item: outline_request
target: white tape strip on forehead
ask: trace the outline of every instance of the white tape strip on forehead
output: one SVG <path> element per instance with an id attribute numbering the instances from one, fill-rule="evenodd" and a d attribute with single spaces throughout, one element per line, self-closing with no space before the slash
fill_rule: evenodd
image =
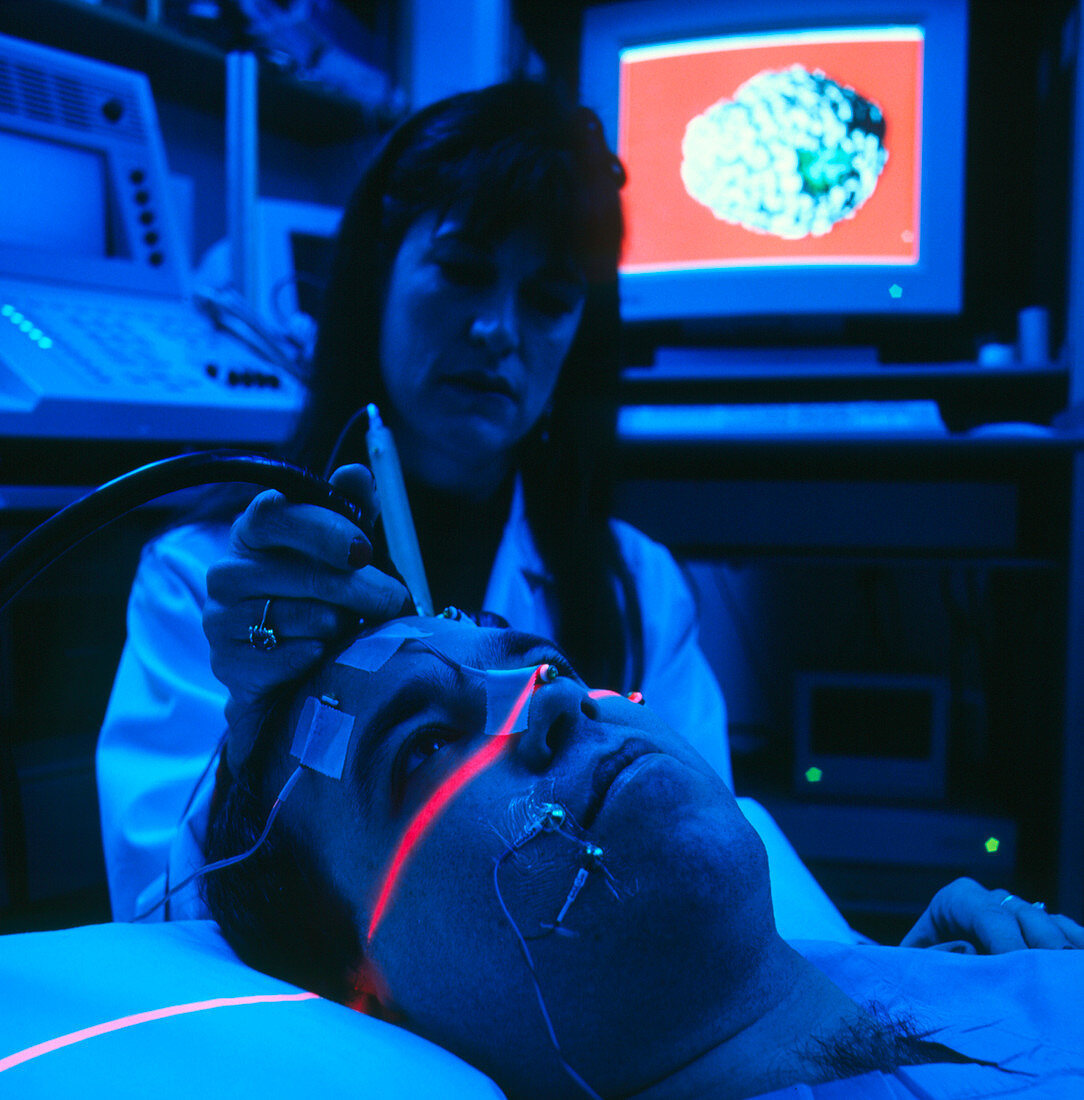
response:
<path id="1" fill-rule="evenodd" d="M 341 780 L 355 719 L 353 715 L 344 712 L 320 699 L 310 696 L 305 700 L 299 717 L 290 751 L 291 755 L 299 759 L 302 765 L 337 780 Z"/>
<path id="2" fill-rule="evenodd" d="M 482 670 L 452 662 L 465 671 L 482 678 L 486 694 L 486 735 L 493 736 L 500 731 L 536 670 L 536 666 L 514 669 Z M 431 633 L 410 624 L 395 624 L 372 634 L 355 640 L 336 660 L 338 664 L 368 673 L 379 671 L 398 651 L 405 642 L 430 637 Z M 328 735 L 318 731 L 330 726 L 339 712 L 311 697 L 306 702 L 299 721 L 292 751 L 295 756 L 302 755 L 302 764 L 308 763 L 298 748 L 304 737 L 306 745 L 315 738 L 318 743 Z M 353 724 L 351 717 L 349 727 L 337 735 L 342 739 L 341 747 L 336 743 L 335 758 L 338 762 L 338 778 L 341 774 Z M 528 725 L 529 706 L 522 706 L 508 734 L 524 732 Z M 309 764 L 328 774 L 332 773 L 318 764 Z"/>
<path id="3" fill-rule="evenodd" d="M 486 694 L 486 735 L 493 736 L 498 733 L 529 682 L 535 674 L 537 666 L 507 670 L 468 670 L 475 672 L 483 678 Z M 529 700 L 527 705 L 522 706 L 511 728 L 506 733 L 521 733 L 527 728 L 529 713 Z"/>
<path id="4" fill-rule="evenodd" d="M 338 656 L 335 663 L 366 672 L 377 672 L 398 650 L 406 640 L 430 637 L 431 633 L 409 624 L 398 623 L 382 629 L 378 632 L 357 639 Z"/>

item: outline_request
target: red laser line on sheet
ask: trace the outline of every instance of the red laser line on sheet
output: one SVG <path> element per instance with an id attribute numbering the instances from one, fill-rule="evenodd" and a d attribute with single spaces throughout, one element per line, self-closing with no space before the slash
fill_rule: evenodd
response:
<path id="1" fill-rule="evenodd" d="M 413 850 L 435 820 L 455 795 L 477 775 L 491 765 L 510 745 L 509 735 L 520 713 L 538 687 L 543 683 L 542 676 L 547 665 L 543 664 L 533 671 L 502 725 L 490 741 L 445 779 L 410 822 L 390 863 L 373 912 L 367 934 L 367 941 L 371 942 L 384 915 L 404 866 Z"/>
<path id="2" fill-rule="evenodd" d="M 226 998 L 216 998 L 202 1001 L 170 1006 L 129 1015 L 78 1030 L 29 1047 L 0 1059 L 0 1073 L 38 1057 L 77 1043 L 130 1027 L 161 1019 L 226 1007 L 242 1006 L 264 1003 L 293 1002 L 320 998 L 310 991 L 289 994 L 271 994 Z"/>

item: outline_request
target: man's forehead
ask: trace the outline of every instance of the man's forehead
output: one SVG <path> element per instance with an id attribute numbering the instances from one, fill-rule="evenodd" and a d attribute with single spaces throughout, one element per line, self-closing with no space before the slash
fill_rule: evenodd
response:
<path id="1" fill-rule="evenodd" d="M 488 735 L 522 732 L 528 716 L 520 698 L 525 693 L 524 667 L 536 664 L 527 654 L 541 646 L 552 647 L 546 640 L 507 629 L 480 628 L 473 624 L 421 619 L 395 622 L 357 638 L 324 671 L 295 705 L 291 754 L 308 767 L 340 780 L 354 734 L 374 722 L 376 739 L 365 737 L 356 768 L 367 775 L 379 743 L 395 723 L 418 711 L 438 695 L 480 689 L 485 709 L 484 732 Z"/>
<path id="2" fill-rule="evenodd" d="M 356 669 L 363 672 L 377 672 L 397 654 L 407 641 L 432 638 L 434 631 L 409 622 L 394 622 L 358 637 L 335 659 L 334 665 Z"/>
<path id="3" fill-rule="evenodd" d="M 490 668 L 514 667 L 516 661 L 531 652 L 550 645 L 542 638 L 510 629 L 482 627 L 461 621 L 413 619 L 393 622 L 355 639 L 334 661 L 335 666 L 367 673 L 385 672 L 392 674 L 406 659 L 412 664 L 427 653 L 435 657 L 439 654 L 456 663 L 483 671 Z"/>

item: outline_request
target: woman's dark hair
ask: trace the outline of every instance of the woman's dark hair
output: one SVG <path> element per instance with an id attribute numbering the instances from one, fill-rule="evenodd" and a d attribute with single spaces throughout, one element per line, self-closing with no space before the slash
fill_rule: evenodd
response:
<path id="1" fill-rule="evenodd" d="M 313 470 L 326 472 L 339 440 L 339 462 L 364 456 L 359 433 L 339 439 L 352 415 L 374 401 L 394 428 L 394 412 L 383 384 L 379 358 L 382 309 L 391 266 L 408 229 L 424 213 L 455 211 L 469 233 L 495 241 L 524 224 L 583 269 L 589 282 L 582 319 L 557 383 L 551 412 L 520 445 L 517 458 L 531 531 L 556 588 L 555 638 L 590 682 L 632 688 L 642 673 L 642 643 L 637 592 L 609 525 L 620 358 L 616 269 L 623 229 L 619 192 L 624 171 L 606 145 L 597 119 L 591 111 L 568 103 L 555 89 L 533 81 L 514 81 L 456 95 L 426 107 L 405 121 L 388 137 L 365 172 L 343 214 L 314 354 L 309 401 L 286 456 Z"/>
<path id="2" fill-rule="evenodd" d="M 326 461 L 347 419 L 370 400 L 391 411 L 380 371 L 379 340 L 385 292 L 392 265 L 408 230 L 423 214 L 456 212 L 470 236 L 494 240 L 523 225 L 534 228 L 559 253 L 566 254 L 586 271 L 590 290 L 612 289 L 623 228 L 618 190 L 624 178 L 620 165 L 606 147 L 596 117 L 585 109 L 567 105 L 556 91 L 536 82 L 514 81 L 456 95 L 423 108 L 393 131 L 364 173 L 343 214 L 315 350 L 309 401 L 295 444 L 295 457 L 317 469 Z M 561 381 L 578 381 L 584 390 L 583 374 L 603 383 L 608 362 L 598 359 L 599 346 L 570 350 Z M 616 299 L 604 293 L 588 297 L 580 332 L 604 324 L 607 340 L 616 337 Z M 610 343 L 608 358 L 617 362 L 616 348 Z"/>

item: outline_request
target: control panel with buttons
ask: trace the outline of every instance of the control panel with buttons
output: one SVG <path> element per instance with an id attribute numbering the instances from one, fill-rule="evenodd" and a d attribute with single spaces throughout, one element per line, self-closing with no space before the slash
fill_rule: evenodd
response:
<path id="1" fill-rule="evenodd" d="M 41 287 L 0 279 L 0 435 L 258 444 L 280 442 L 289 435 L 303 399 L 303 388 L 287 371 L 260 358 L 226 334 L 220 332 L 189 303 L 143 298 L 126 301 L 114 291 L 107 295 L 77 288 Z"/>
<path id="2" fill-rule="evenodd" d="M 277 443 L 289 436 L 302 401 L 302 388 L 292 375 L 214 325 L 192 298 L 189 262 L 171 199 L 170 180 L 150 85 L 144 74 L 0 34 L 0 177 L 4 182 L 4 202 L 0 206 L 0 436 L 235 445 Z"/>

